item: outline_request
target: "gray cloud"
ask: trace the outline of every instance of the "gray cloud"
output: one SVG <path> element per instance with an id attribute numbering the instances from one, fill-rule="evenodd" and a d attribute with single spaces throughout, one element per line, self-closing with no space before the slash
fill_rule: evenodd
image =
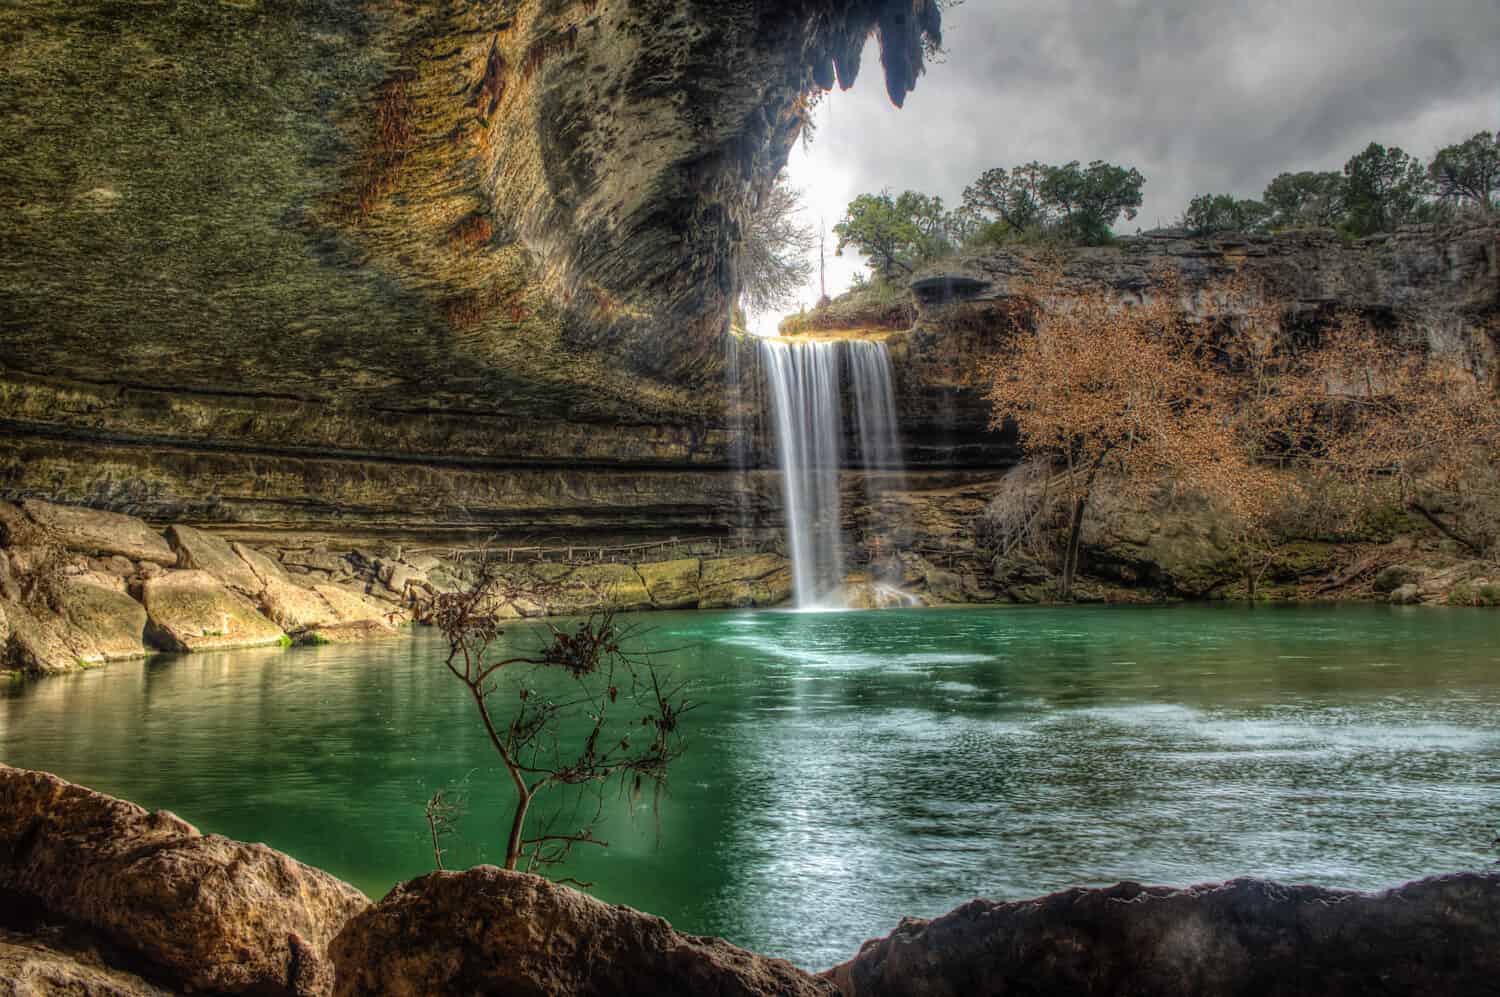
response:
<path id="1" fill-rule="evenodd" d="M 890 107 L 879 86 L 862 79 L 853 92 L 830 94 L 812 148 L 794 164 L 793 179 L 814 189 L 920 189 L 954 199 L 982 169 L 1037 159 L 1054 162 L 1099 158 L 1139 167 L 1148 179 L 1140 224 L 1175 220 L 1194 193 L 1209 191 L 1255 196 L 1282 170 L 1334 169 L 1370 141 L 1395 144 L 1422 158 L 1481 129 L 1500 128 L 1500 10 L 1493 0 L 1057 0 L 968 0 L 946 14 L 947 60 L 930 68 L 902 112 Z M 841 204 L 819 204 L 823 213 L 836 215 Z"/>

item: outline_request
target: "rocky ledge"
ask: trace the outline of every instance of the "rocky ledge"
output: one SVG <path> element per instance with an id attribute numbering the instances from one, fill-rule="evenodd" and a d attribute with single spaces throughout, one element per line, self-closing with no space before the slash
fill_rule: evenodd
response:
<path id="1" fill-rule="evenodd" d="M 1430 879 L 1376 895 L 1246 880 L 1180 890 L 1125 884 L 1010 903 L 977 900 L 933 921 L 907 919 L 889 936 L 867 942 L 853 960 L 817 976 L 718 939 L 681 934 L 660 918 L 598 900 L 540 878 L 484 866 L 461 872 L 438 872 L 399 885 L 376 904 L 336 879 L 265 847 L 203 834 L 168 812 L 153 813 L 43 773 L 0 765 L 0 993 L 142 995 L 182 992 L 346 997 L 496 993 L 561 995 L 716 994 L 728 997 L 864 997 L 1052 994 L 1160 997 L 1275 997 L 1500 993 L 1500 875 L 1472 873 Z"/>
<path id="2" fill-rule="evenodd" d="M 173 524 L 161 533 L 142 520 L 113 512 L 27 500 L 0 504 L 0 670 L 31 674 L 63 672 L 161 651 L 194 652 L 291 643 L 334 643 L 398 636 L 407 622 L 420 622 L 435 596 L 462 588 L 473 580 L 476 560 L 463 551 L 424 552 L 388 542 L 348 547 L 252 544 L 184 524 Z M 609 551 L 618 561 L 604 561 L 604 548 L 560 549 L 562 561 L 507 562 L 498 569 L 520 591 L 535 594 L 500 607 L 503 618 L 583 614 L 606 608 L 624 610 L 773 606 L 791 597 L 791 572 L 779 553 L 707 542 L 662 544 Z"/>

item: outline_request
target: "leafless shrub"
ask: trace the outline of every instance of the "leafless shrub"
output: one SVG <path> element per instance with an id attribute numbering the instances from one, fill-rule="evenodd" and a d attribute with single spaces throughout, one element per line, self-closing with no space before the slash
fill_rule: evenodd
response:
<path id="1" fill-rule="evenodd" d="M 531 870 L 563 862 L 577 844 L 608 845 L 595 836 L 609 787 L 634 801 L 647 789 L 658 795 L 666 784 L 669 767 L 683 752 L 681 719 L 692 708 L 681 685 L 672 685 L 648 659 L 629 649 L 635 634 L 608 610 L 572 625 L 545 624 L 544 638 L 533 651 L 516 654 L 499 621 L 500 608 L 518 602 L 545 603 L 547 594 L 504 577 L 492 562 L 484 561 L 467 590 L 437 596 L 430 617 L 449 642 L 445 666 L 468 690 L 487 738 L 502 763 L 516 797 L 506 835 L 505 868 Z M 537 800 L 556 790 L 557 809 L 534 820 Z M 429 800 L 435 849 L 440 850 L 439 824 L 445 812 Z"/>
<path id="2" fill-rule="evenodd" d="M 1002 486 L 975 522 L 977 543 L 1002 558 L 1023 554 L 1040 560 L 1050 556 L 1053 536 L 1050 528 L 1059 510 L 1060 491 L 1052 487 L 1053 475 L 1051 468 L 1043 461 L 1027 461 L 1010 470 L 1003 479 Z"/>

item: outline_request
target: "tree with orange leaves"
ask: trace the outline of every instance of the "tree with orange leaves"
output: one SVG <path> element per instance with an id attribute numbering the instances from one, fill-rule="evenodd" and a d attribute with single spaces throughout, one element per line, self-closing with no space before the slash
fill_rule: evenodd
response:
<path id="1" fill-rule="evenodd" d="M 1249 511 L 1264 495 L 1268 472 L 1254 463 L 1235 422 L 1237 386 L 1224 365 L 1210 328 L 1195 321 L 1181 303 L 1178 284 L 1171 275 L 1161 275 L 1151 293 L 1138 302 L 1100 291 L 1077 295 L 1059 294 L 1056 275 L 1044 275 L 1022 291 L 1030 304 L 1021 310 L 1007 350 L 982 366 L 994 429 L 1013 423 L 1029 456 L 1050 461 L 1059 471 L 1070 512 L 1059 596 L 1070 600 L 1078 565 L 1082 528 L 1092 492 L 1103 475 L 1121 489 L 1145 491 L 1168 479 L 1197 491 L 1233 510 Z"/>
<path id="2" fill-rule="evenodd" d="M 1461 352 L 1434 353 L 1424 339 L 1401 327 L 1381 331 L 1360 316 L 1345 315 L 1325 331 L 1318 346 L 1301 357 L 1268 409 L 1271 418 L 1301 439 L 1299 461 L 1318 474 L 1338 476 L 1384 493 L 1473 555 L 1482 555 L 1500 545 L 1500 480 L 1495 463 L 1500 457 L 1500 390 L 1475 357 Z"/>

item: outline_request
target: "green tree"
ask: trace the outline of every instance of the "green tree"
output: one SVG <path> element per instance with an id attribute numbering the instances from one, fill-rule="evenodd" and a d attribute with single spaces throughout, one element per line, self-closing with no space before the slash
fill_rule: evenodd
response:
<path id="1" fill-rule="evenodd" d="M 1145 177 L 1137 170 L 1095 160 L 1085 169 L 1076 161 L 1060 167 L 1048 167 L 1041 188 L 1042 202 L 1055 206 L 1060 216 L 1058 225 L 1067 237 L 1087 245 L 1101 244 L 1110 241 L 1112 227 L 1122 214 L 1127 220 L 1134 219 L 1141 204 Z"/>
<path id="2" fill-rule="evenodd" d="M 986 170 L 963 192 L 963 207 L 974 215 L 1000 223 L 1009 231 L 1019 233 L 1044 225 L 1049 221 L 1048 206 L 1043 200 L 1042 189 L 1049 167 L 1034 161 L 1011 169 L 995 168 Z"/>
<path id="3" fill-rule="evenodd" d="M 916 262 L 924 262 L 947 255 L 953 251 L 953 245 L 950 235 L 951 215 L 946 211 L 941 197 L 931 196 L 913 191 L 905 191 L 896 200 L 895 211 L 909 220 L 919 234 L 918 243 L 913 252 Z"/>
<path id="4" fill-rule="evenodd" d="M 1495 212 L 1500 194 L 1500 134 L 1480 132 L 1465 142 L 1444 148 L 1437 153 L 1428 171 L 1438 197 L 1453 204 L 1471 204 L 1487 212 Z"/>
<path id="5" fill-rule="evenodd" d="M 1230 195 L 1203 194 L 1193 198 L 1182 220 L 1182 226 L 1200 235 L 1218 232 L 1248 232 L 1264 230 L 1271 213 L 1269 208 L 1262 202 L 1249 199 L 1239 200 Z"/>
<path id="6" fill-rule="evenodd" d="M 888 282 L 901 273 L 909 274 L 920 264 L 951 251 L 952 245 L 948 235 L 952 216 L 944 210 L 941 199 L 909 190 L 895 198 L 888 190 L 877 194 L 861 194 L 848 204 L 844 218 L 832 228 L 839 241 L 835 255 L 841 255 L 846 247 L 852 246 L 867 257 L 868 266 Z"/>
<path id="7" fill-rule="evenodd" d="M 1420 162 L 1397 147 L 1387 148 L 1372 142 L 1364 151 L 1351 158 L 1345 166 L 1345 196 L 1348 212 L 1348 228 L 1357 235 L 1365 235 L 1391 230 L 1414 216 L 1429 188 L 1427 174 Z"/>
<path id="8" fill-rule="evenodd" d="M 1273 229 L 1305 226 L 1336 227 L 1346 219 L 1345 185 L 1343 175 L 1339 173 L 1303 171 L 1296 173 L 1282 173 L 1272 180 L 1264 192 L 1263 202 L 1271 212 L 1269 224 Z"/>

